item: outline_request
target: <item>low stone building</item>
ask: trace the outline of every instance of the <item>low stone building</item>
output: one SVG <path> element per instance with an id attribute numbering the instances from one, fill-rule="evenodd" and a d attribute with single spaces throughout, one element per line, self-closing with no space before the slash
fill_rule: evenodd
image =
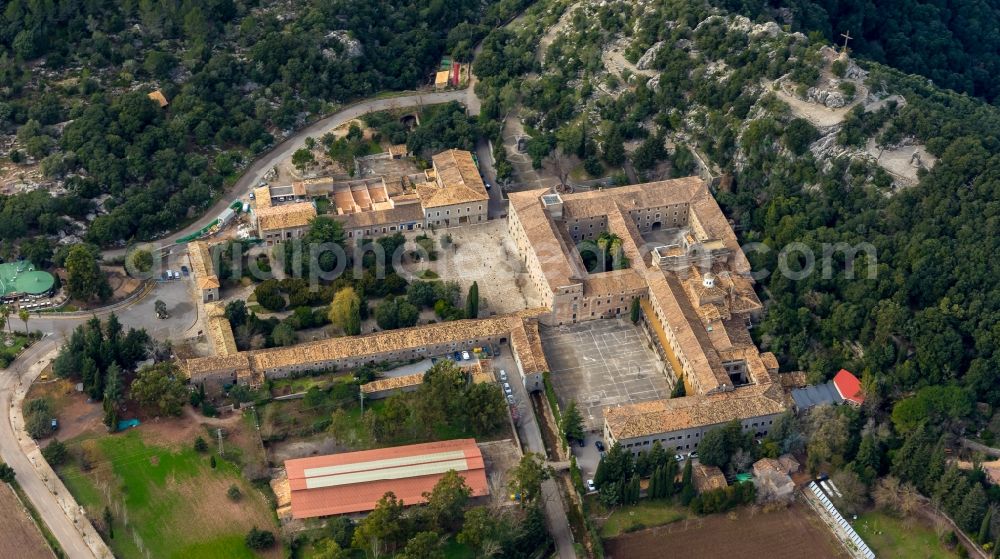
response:
<path id="1" fill-rule="evenodd" d="M 293 203 L 264 207 L 258 205 L 254 213 L 259 238 L 265 241 L 268 246 L 284 241 L 303 237 L 308 230 L 311 222 L 317 215 L 316 208 L 312 202 L 293 202 Z"/>
<path id="2" fill-rule="evenodd" d="M 541 345 L 536 318 L 540 310 L 531 310 L 489 318 L 453 321 L 349 337 L 332 338 L 286 347 L 244 351 L 233 354 L 189 359 L 184 362 L 183 367 L 192 383 L 235 383 L 241 378 L 281 378 L 318 370 L 344 370 L 385 361 L 406 361 L 451 353 L 470 347 L 509 344 L 527 390 L 542 390 L 542 374 L 549 369 Z"/>
<path id="3" fill-rule="evenodd" d="M 692 481 L 697 492 L 702 493 L 708 491 L 727 488 L 728 483 L 721 469 L 715 466 L 708 466 L 700 463 L 692 464 Z"/>
<path id="4" fill-rule="evenodd" d="M 217 301 L 219 297 L 220 282 L 216 274 L 209 245 L 203 241 L 195 241 L 188 242 L 189 259 L 194 282 L 203 302 Z"/>
<path id="5" fill-rule="evenodd" d="M 783 502 L 790 501 L 793 497 L 795 485 L 786 468 L 778 459 L 764 458 L 754 463 L 752 469 L 754 477 L 753 481 L 757 489 L 759 502 Z"/>

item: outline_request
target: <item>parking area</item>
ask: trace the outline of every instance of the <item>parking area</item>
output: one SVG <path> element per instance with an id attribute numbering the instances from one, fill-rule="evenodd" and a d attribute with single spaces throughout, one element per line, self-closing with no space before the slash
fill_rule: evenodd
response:
<path id="1" fill-rule="evenodd" d="M 638 327 L 625 320 L 611 319 L 584 322 L 574 325 L 546 328 L 541 329 L 542 344 L 551 370 L 551 380 L 561 408 L 575 400 L 581 411 L 587 430 L 600 434 L 603 427 L 603 407 L 618 404 L 636 403 L 669 397 L 669 389 L 663 372 L 664 366 L 647 344 Z"/>

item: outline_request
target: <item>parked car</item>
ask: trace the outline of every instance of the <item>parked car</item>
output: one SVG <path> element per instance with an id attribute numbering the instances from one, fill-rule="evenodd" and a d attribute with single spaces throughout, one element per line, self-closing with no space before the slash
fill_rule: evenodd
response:
<path id="1" fill-rule="evenodd" d="M 491 184 L 487 182 L 485 182 L 484 185 L 486 190 L 490 190 L 491 188 Z"/>
<path id="2" fill-rule="evenodd" d="M 170 269 L 169 268 L 166 272 L 166 279 L 171 280 L 169 279 L 173 279 L 173 271 Z"/>
<path id="3" fill-rule="evenodd" d="M 515 399 L 512 394 L 508 394 L 506 398 L 508 403 L 511 405 L 515 405 L 516 402 Z"/>
<path id="4" fill-rule="evenodd" d="M 467 351 L 462 351 L 461 356 L 463 360 L 470 360 L 471 358 L 471 356 L 469 352 Z"/>
<path id="5" fill-rule="evenodd" d="M 51 430 L 54 431 L 58 429 L 58 421 L 56 418 L 52 418 L 51 421 Z"/>
<path id="6" fill-rule="evenodd" d="M 190 272 L 187 266 L 181 266 L 181 273 L 182 273 L 184 277 L 188 277 Z"/>
<path id="7" fill-rule="evenodd" d="M 675 457 L 674 457 L 677 462 L 682 462 L 685 460 L 685 456 L 682 454 L 676 454 Z"/>
<path id="8" fill-rule="evenodd" d="M 457 351 L 453 353 L 453 359 L 456 361 L 458 361 L 462 359 L 462 353 Z"/>
<path id="9" fill-rule="evenodd" d="M 512 390 L 511 386 L 507 382 L 503 383 L 503 388 L 506 394 L 511 395 L 512 395 Z"/>
<path id="10" fill-rule="evenodd" d="M 596 491 L 596 487 L 593 480 L 589 478 L 586 482 L 587 486 L 587 490 L 590 492 Z"/>
<path id="11" fill-rule="evenodd" d="M 690 459 L 694 459 L 698 458 L 698 454 L 697 451 L 693 451 L 689 453 L 688 452 L 688 457 L 692 458 Z"/>
<path id="12" fill-rule="evenodd" d="M 598 440 L 599 441 L 595 441 L 595 446 L 598 450 L 602 452 L 605 450 L 605 446 L 602 441 Z"/>
<path id="13" fill-rule="evenodd" d="M 584 448 L 586 445 L 585 439 L 580 439 L 578 442 L 579 447 Z"/>
<path id="14" fill-rule="evenodd" d="M 167 272 L 161 272 L 161 280 L 165 281 L 165 280 L 169 279 L 167 275 Z"/>
<path id="15" fill-rule="evenodd" d="M 506 371 L 502 369 L 500 370 L 500 374 L 499 376 L 501 381 L 505 382 L 508 380 Z"/>

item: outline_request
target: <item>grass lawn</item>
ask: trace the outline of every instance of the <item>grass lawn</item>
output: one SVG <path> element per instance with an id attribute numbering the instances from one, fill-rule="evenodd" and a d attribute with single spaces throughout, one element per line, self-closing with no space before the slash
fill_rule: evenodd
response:
<path id="1" fill-rule="evenodd" d="M 30 340 L 25 334 L 14 332 L 13 335 L 5 333 L 0 334 L 0 367 L 4 368 L 15 359 L 22 350 L 29 344 Z"/>
<path id="2" fill-rule="evenodd" d="M 104 507 L 109 505 L 115 517 L 115 537 L 109 543 L 118 558 L 145 558 L 149 549 L 154 557 L 186 559 L 237 558 L 257 557 L 244 544 L 244 536 L 252 526 L 277 531 L 276 518 L 264 495 L 241 476 L 236 466 L 219 458 L 215 470 L 210 467 L 209 456 L 197 453 L 192 448 L 167 448 L 147 443 L 140 428 L 121 434 L 100 437 L 86 436 L 67 442 L 74 454 L 84 448 L 92 460 L 92 468 L 84 473 L 75 462 L 60 468 L 60 474 L 71 493 L 87 510 L 91 518 L 102 519 Z M 225 494 L 231 483 L 239 486 L 244 496 L 237 502 L 230 501 Z M 280 546 L 269 554 L 280 556 Z"/>
<path id="3" fill-rule="evenodd" d="M 444 555 L 446 559 L 474 559 L 475 556 L 472 550 L 465 545 L 458 542 L 453 538 L 450 538 L 446 543 L 444 547 Z"/>
<path id="4" fill-rule="evenodd" d="M 950 559 L 960 557 L 956 551 L 946 548 L 941 542 L 932 528 L 915 519 L 902 519 L 880 512 L 874 511 L 859 516 L 852 524 L 857 532 L 878 557 L 888 559 L 897 558 Z"/>
<path id="5" fill-rule="evenodd" d="M 591 517 L 600 527 L 600 535 L 603 539 L 612 538 L 633 530 L 663 525 L 686 519 L 691 515 L 687 509 L 668 502 L 654 502 L 642 501 L 635 505 L 615 508 L 608 517 L 608 512 L 602 508 L 598 500 L 594 498 L 588 502 Z"/>

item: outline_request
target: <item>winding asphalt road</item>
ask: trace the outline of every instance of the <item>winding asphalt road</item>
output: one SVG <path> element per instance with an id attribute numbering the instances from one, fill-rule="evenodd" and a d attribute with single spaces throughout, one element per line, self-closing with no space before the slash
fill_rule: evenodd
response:
<path id="1" fill-rule="evenodd" d="M 115 312 L 126 327 L 145 328 L 153 337 L 161 340 L 185 331 L 192 325 L 196 311 L 189 299 L 187 281 L 177 281 L 158 285 L 154 292 L 133 301 L 99 310 L 91 315 L 33 314 L 28 323 L 30 329 L 44 332 L 44 337 L 28 348 L 5 370 L 0 372 L 0 458 L 14 469 L 17 480 L 32 504 L 69 558 L 94 559 L 94 555 L 77 526 L 76 521 L 68 516 L 60 503 L 61 497 L 51 491 L 48 484 L 32 464 L 32 460 L 42 460 L 35 444 L 25 435 L 20 439 L 12 426 L 10 411 L 22 379 L 28 384 L 42 367 L 54 357 L 56 351 L 71 331 L 94 315 L 102 317 Z M 167 305 L 172 318 L 164 320 L 155 319 L 155 299 L 162 299 Z"/>
<path id="2" fill-rule="evenodd" d="M 274 148 L 254 161 L 232 187 L 209 209 L 197 220 L 183 228 L 160 239 L 161 244 L 169 245 L 175 239 L 202 229 L 210 223 L 236 199 L 248 194 L 263 178 L 267 171 L 302 147 L 307 137 L 318 138 L 327 132 L 364 115 L 370 112 L 374 112 L 445 103 L 456 101 L 465 104 L 471 114 L 478 114 L 480 103 L 473 90 L 474 83 L 465 89 L 441 92 L 414 93 L 392 97 L 378 98 L 354 103 L 335 113 L 297 131 Z M 113 259 L 124 255 L 126 248 L 116 248 L 103 251 L 105 260 Z"/>
<path id="3" fill-rule="evenodd" d="M 67 555 L 72 558 L 94 558 L 93 554 L 74 524 L 58 503 L 56 496 L 52 494 L 32 465 L 12 427 L 9 412 L 13 397 L 21 376 L 26 370 L 29 363 L 34 364 L 40 356 L 48 354 L 59 345 L 54 338 L 49 337 L 38 342 L 23 353 L 19 359 L 0 376 L 0 403 L 4 412 L 0 422 L 0 457 L 15 470 L 17 481 Z"/>

